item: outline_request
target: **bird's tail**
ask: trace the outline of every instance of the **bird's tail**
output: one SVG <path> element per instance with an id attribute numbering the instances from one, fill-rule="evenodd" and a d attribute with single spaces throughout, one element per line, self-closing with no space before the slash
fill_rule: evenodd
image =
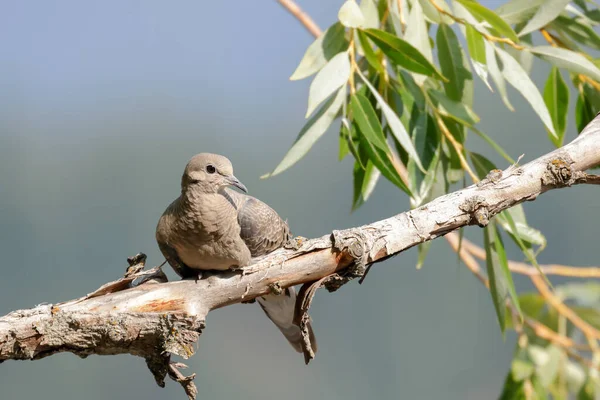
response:
<path id="1" fill-rule="evenodd" d="M 271 294 L 256 298 L 258 303 L 269 318 L 279 329 L 297 352 L 302 352 L 302 337 L 300 327 L 293 322 L 295 309 L 296 297 L 296 293 L 295 288 L 291 287 L 286 289 L 281 295 Z M 317 345 L 314 333 L 310 321 L 308 326 L 310 341 L 315 354 L 317 350 Z"/>

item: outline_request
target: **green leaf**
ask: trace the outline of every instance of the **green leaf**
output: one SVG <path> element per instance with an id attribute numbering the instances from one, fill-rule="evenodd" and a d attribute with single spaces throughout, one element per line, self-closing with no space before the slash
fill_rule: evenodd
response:
<path id="1" fill-rule="evenodd" d="M 462 5 L 472 14 L 478 19 L 487 21 L 494 29 L 514 42 L 518 42 L 518 38 L 516 34 L 509 24 L 506 22 L 494 12 L 475 1 L 469 0 L 456 0 Z"/>
<path id="2" fill-rule="evenodd" d="M 526 397 L 525 382 L 523 381 L 516 381 L 513 377 L 512 370 L 507 375 L 500 395 L 499 400 L 530 400 Z"/>
<path id="3" fill-rule="evenodd" d="M 563 352 L 557 347 L 553 345 L 550 345 L 545 348 L 531 345 L 528 349 L 530 353 L 534 349 L 545 352 L 543 357 L 538 357 L 538 362 L 536 366 L 536 375 L 539 379 L 542 386 L 547 387 L 553 382 L 559 370 L 561 360 L 563 356 Z"/>
<path id="4" fill-rule="evenodd" d="M 428 27 L 424 17 L 423 10 L 419 2 L 415 1 L 413 4 L 409 14 L 408 20 L 411 21 L 407 26 L 406 31 L 403 37 L 409 43 L 414 46 L 417 50 L 421 52 L 430 63 L 433 59 L 431 45 L 429 40 Z"/>
<path id="5" fill-rule="evenodd" d="M 358 161 L 355 161 L 353 171 L 353 197 L 352 206 L 351 210 L 353 211 L 359 208 L 363 204 L 362 193 L 362 187 L 365 175 L 365 171 L 362 167 Z M 372 165 L 372 163 L 369 164 Z"/>
<path id="6" fill-rule="evenodd" d="M 437 24 L 443 23 L 448 24 L 453 24 L 454 20 L 448 16 L 441 13 L 435 8 L 430 0 L 419 0 L 423 12 L 427 21 Z M 444 0 L 436 0 L 436 4 L 441 8 L 450 13 L 453 12 L 448 5 Z M 413 18 L 408 20 L 412 23 L 414 22 Z"/>
<path id="7" fill-rule="evenodd" d="M 517 236 L 526 243 L 523 244 L 529 249 L 531 244 L 539 245 L 543 250 L 547 243 L 545 236 L 538 230 L 529 226 L 527 223 L 522 205 L 520 204 L 502 212 L 498 217 L 498 221 L 502 226 L 504 230 L 512 236 Z M 513 224 L 508 221 L 505 214 L 509 214 L 510 218 L 512 218 Z"/>
<path id="8" fill-rule="evenodd" d="M 303 79 L 317 72 L 326 65 L 328 61 L 336 55 L 344 50 L 348 48 L 348 43 L 345 37 L 345 27 L 338 22 L 330 27 L 308 47 L 299 65 L 289 80 L 298 80 Z"/>
<path id="9" fill-rule="evenodd" d="M 347 0 L 340 9 L 338 13 L 338 18 L 341 23 L 345 26 L 349 28 L 354 28 L 361 27 L 365 24 L 365 19 L 360 8 L 355 0 Z"/>
<path id="10" fill-rule="evenodd" d="M 595 112 L 592 105 L 590 100 L 587 97 L 584 91 L 580 91 L 576 104 L 575 115 L 576 124 L 578 133 L 581 133 L 586 126 L 592 121 L 595 116 Z"/>
<path id="11" fill-rule="evenodd" d="M 469 106 L 461 102 L 451 100 L 451 99 L 441 92 L 431 89 L 428 93 L 437 105 L 438 108 L 441 114 L 453 119 L 467 126 L 471 126 L 477 123 L 480 119 Z"/>
<path id="12" fill-rule="evenodd" d="M 377 7 L 375 0 L 361 0 L 360 9 L 364 17 L 364 21 L 363 28 L 379 28 L 379 15 Z"/>
<path id="13" fill-rule="evenodd" d="M 550 24 L 550 27 L 560 32 L 581 44 L 592 48 L 596 50 L 600 50 L 600 36 L 596 31 L 591 24 L 595 24 L 594 22 L 588 19 L 578 18 L 573 18 L 562 16 L 560 16 Z"/>
<path id="14" fill-rule="evenodd" d="M 351 96 L 351 108 L 353 117 L 361 131 L 367 140 L 378 148 L 388 153 L 388 146 L 380 123 L 375 111 L 367 98 L 358 93 Z"/>
<path id="15" fill-rule="evenodd" d="M 508 265 L 503 243 L 500 237 L 499 232 L 492 221 L 488 226 L 484 228 L 484 243 L 486 250 L 486 263 L 488 275 L 490 283 L 490 290 L 500 326 L 503 333 L 505 329 L 506 313 L 506 302 L 510 296 L 514 306 L 522 317 L 520 307 Z"/>
<path id="16" fill-rule="evenodd" d="M 444 85 L 447 96 L 452 100 L 459 102 L 464 102 L 469 103 L 464 98 L 469 96 L 465 92 L 468 86 L 467 82 L 472 81 L 472 75 L 469 69 L 465 68 L 466 63 L 464 59 L 462 49 L 457 37 L 452 28 L 445 24 L 441 24 L 438 29 L 437 34 L 438 59 L 440 63 L 441 70 L 443 75 L 448 78 Z"/>
<path id="17" fill-rule="evenodd" d="M 489 160 L 483 156 L 477 153 L 473 152 L 469 152 L 469 156 L 474 167 L 477 175 L 481 180 L 486 177 L 491 170 L 497 169 L 495 165 Z"/>
<path id="18" fill-rule="evenodd" d="M 514 109 L 508 98 L 504 76 L 502 74 L 498 64 L 494 45 L 486 41 L 484 44 L 486 51 L 486 63 L 491 77 L 494 82 L 504 104 L 510 111 L 514 111 Z"/>
<path id="19" fill-rule="evenodd" d="M 525 293 L 519 295 L 519 300 L 522 310 L 523 314 L 529 317 L 534 319 L 538 319 L 546 304 L 545 300 L 539 293 L 535 292 Z"/>
<path id="20" fill-rule="evenodd" d="M 419 156 L 416 151 L 414 146 L 404 126 L 397 115 L 368 80 L 358 71 L 356 71 L 376 99 L 396 140 L 398 141 L 421 170 L 424 170 Z"/>
<path id="21" fill-rule="evenodd" d="M 423 204 L 429 196 L 436 177 L 436 169 L 440 158 L 441 148 L 441 135 L 434 120 L 428 112 L 419 109 L 414 107 L 411 114 L 409 130 L 414 141 L 417 152 L 421 158 L 423 164 L 427 169 L 426 173 L 423 173 L 417 169 L 415 162 L 410 158 L 407 163 L 407 170 L 410 178 L 409 183 L 413 196 L 411 199 L 411 207 L 414 208 Z"/>
<path id="22" fill-rule="evenodd" d="M 338 91 L 336 95 L 327 102 L 315 115 L 310 118 L 300 132 L 294 143 L 282 160 L 272 173 L 264 175 L 260 178 L 265 178 L 277 175 L 289 168 L 305 156 L 320 137 L 325 133 L 337 116 L 341 108 L 346 95 L 345 86 Z"/>
<path id="23" fill-rule="evenodd" d="M 498 7 L 495 11 L 503 20 L 509 24 L 518 24 L 530 20 L 533 15 L 535 14 L 538 9 L 546 0 L 511 0 Z"/>
<path id="24" fill-rule="evenodd" d="M 375 44 L 381 49 L 391 62 L 410 71 L 444 80 L 446 79 L 442 75 L 435 67 L 422 53 L 409 43 L 393 35 L 383 31 L 375 29 L 368 29 L 364 31 Z"/>
<path id="25" fill-rule="evenodd" d="M 533 16 L 519 33 L 520 36 L 529 33 L 533 32 L 545 26 L 559 16 L 566 6 L 572 0 L 545 0 L 539 7 Z"/>
<path id="26" fill-rule="evenodd" d="M 584 384 L 581 388 L 577 394 L 577 400 L 596 400 L 596 392 L 599 386 L 595 382 L 593 378 L 588 377 Z"/>
<path id="27" fill-rule="evenodd" d="M 374 189 L 381 174 L 379 170 L 374 165 L 369 159 L 364 170 L 359 163 L 355 162 L 353 174 L 354 182 L 354 187 L 352 211 L 356 210 L 360 206 L 369 199 Z"/>
<path id="28" fill-rule="evenodd" d="M 410 196 L 412 195 L 410 190 L 404 183 L 390 160 L 388 153 L 375 146 L 366 138 L 364 134 L 360 134 L 360 142 L 361 148 L 365 149 L 370 161 L 377 167 L 386 178 Z M 357 128 L 360 132 L 360 127 Z"/>
<path id="29" fill-rule="evenodd" d="M 348 142 L 345 136 L 340 132 L 339 139 L 338 161 L 341 161 L 348 155 L 349 151 L 349 147 Z"/>
<path id="30" fill-rule="evenodd" d="M 375 167 L 373 163 L 369 161 L 365 170 L 365 174 L 363 182 L 361 189 L 362 197 L 365 202 L 367 201 L 373 192 L 374 189 L 381 174 L 379 170 Z"/>
<path id="31" fill-rule="evenodd" d="M 416 270 L 420 270 L 424 264 L 427 255 L 431 246 L 432 242 L 433 241 L 428 241 L 418 245 L 418 260 L 416 266 Z"/>
<path id="32" fill-rule="evenodd" d="M 360 153 L 359 148 L 358 138 L 356 130 L 356 124 L 350 124 L 347 118 L 343 117 L 342 116 L 341 123 L 340 133 L 346 138 L 347 142 L 349 151 L 351 152 L 357 162 L 363 170 L 366 169 L 366 166 L 368 159 L 366 156 Z"/>
<path id="33" fill-rule="evenodd" d="M 489 76 L 486 57 L 486 50 L 483 37 L 470 25 L 466 25 L 465 34 L 470 57 L 475 72 L 492 92 L 493 90 L 488 81 L 488 76 Z"/>
<path id="34" fill-rule="evenodd" d="M 496 52 L 503 64 L 502 73 L 505 79 L 518 91 L 525 97 L 555 140 L 559 137 L 554 130 L 551 117 L 542 97 L 539 91 L 528 75 L 518 62 L 513 57 L 503 50 L 496 48 Z"/>
<path id="35" fill-rule="evenodd" d="M 370 42 L 368 41 L 366 36 L 361 30 L 357 30 L 356 33 L 363 51 L 366 59 L 369 64 L 377 71 L 381 73 L 384 71 L 383 65 L 382 64 L 376 55 L 372 47 Z"/>
<path id="36" fill-rule="evenodd" d="M 566 129 L 569 101 L 569 89 L 562 77 L 558 68 L 553 67 L 548 77 L 544 91 L 544 100 L 552 118 L 553 124 L 558 137 L 558 140 L 554 143 L 556 147 L 562 146 Z"/>
<path id="37" fill-rule="evenodd" d="M 559 68 L 564 68 L 576 74 L 582 74 L 588 76 L 597 81 L 600 81 L 600 69 L 586 58 L 580 54 L 567 49 L 548 46 L 538 46 L 531 48 L 531 52 L 541 58 L 549 62 L 553 65 Z"/>
<path id="38" fill-rule="evenodd" d="M 486 54 L 484 40 L 481 34 L 474 29 L 471 25 L 466 25 L 466 38 L 470 56 L 475 61 L 485 65 L 486 63 Z"/>
<path id="39" fill-rule="evenodd" d="M 342 86 L 346 84 L 350 76 L 351 71 L 348 53 L 342 52 L 333 57 L 318 73 L 312 81 L 309 91 L 308 106 L 306 118 L 315 110 L 317 106 Z"/>
<path id="40" fill-rule="evenodd" d="M 524 254 L 530 263 L 535 266 L 535 267 L 548 285 L 552 286 L 551 282 L 548 279 L 537 262 L 535 255 L 531 253 L 530 247 L 525 244 L 521 238 L 519 234 L 510 235 L 511 239 L 515 242 Z M 511 214 L 507 212 L 503 212 L 499 215 L 505 218 L 512 232 L 520 232 Z"/>
<path id="41" fill-rule="evenodd" d="M 535 371 L 535 367 L 531 361 L 523 359 L 517 359 L 512 360 L 511 367 L 511 372 L 514 380 L 518 382 L 522 381 L 525 379 L 530 377 Z"/>

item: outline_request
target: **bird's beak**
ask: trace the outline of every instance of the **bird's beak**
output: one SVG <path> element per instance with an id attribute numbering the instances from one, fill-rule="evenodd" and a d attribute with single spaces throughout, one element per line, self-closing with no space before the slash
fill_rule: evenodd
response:
<path id="1" fill-rule="evenodd" d="M 229 185 L 236 187 L 246 193 L 247 193 L 247 189 L 245 185 L 238 180 L 235 176 L 231 175 L 232 176 L 227 177 L 227 181 Z"/>

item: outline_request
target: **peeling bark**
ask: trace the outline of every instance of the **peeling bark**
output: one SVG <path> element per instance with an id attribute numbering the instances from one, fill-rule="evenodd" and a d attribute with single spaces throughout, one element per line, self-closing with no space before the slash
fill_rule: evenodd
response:
<path id="1" fill-rule="evenodd" d="M 494 170 L 480 183 L 440 197 L 423 206 L 365 226 L 342 230 L 311 240 L 296 237 L 295 242 L 260 259 L 242 270 L 206 275 L 203 279 L 168 282 L 159 268 L 144 270 L 145 256 L 139 255 L 131 259 L 126 276 L 108 284 L 82 298 L 53 305 L 41 305 L 31 309 L 14 311 L 0 318 L 0 362 L 7 360 L 35 360 L 60 352 L 70 352 L 82 357 L 90 355 L 130 354 L 144 358 L 159 385 L 164 387 L 164 378 L 168 375 L 183 386 L 190 399 L 195 398 L 197 392 L 192 380 L 194 375 L 185 378 L 178 370 L 184 365 L 170 363 L 171 353 L 186 358 L 193 355 L 194 347 L 205 325 L 204 321 L 209 311 L 235 303 L 252 301 L 255 297 L 269 293 L 273 289 L 308 283 L 297 312 L 297 323 L 301 326 L 315 291 L 323 284 L 332 292 L 349 280 L 364 275 L 367 267 L 421 243 L 437 238 L 466 225 L 485 226 L 494 215 L 519 203 L 533 200 L 546 191 L 584 183 L 598 184 L 599 177 L 584 173 L 588 169 L 600 164 L 600 115 L 596 117 L 574 141 L 550 153 L 521 166 L 512 166 L 503 171 Z M 313 357 L 309 340 L 305 345 L 305 358 Z"/>

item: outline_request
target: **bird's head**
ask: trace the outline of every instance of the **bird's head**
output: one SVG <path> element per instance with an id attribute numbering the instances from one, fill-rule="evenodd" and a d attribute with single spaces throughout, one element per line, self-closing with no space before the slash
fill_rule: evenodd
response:
<path id="1" fill-rule="evenodd" d="M 238 188 L 244 192 L 247 192 L 247 188 L 233 175 L 233 168 L 231 162 L 225 157 L 220 155 L 207 153 L 200 153 L 191 158 L 187 165 L 183 174 L 181 184 L 183 191 L 191 189 L 200 191 L 204 193 L 216 193 L 222 188 L 228 186 L 233 186 Z"/>

